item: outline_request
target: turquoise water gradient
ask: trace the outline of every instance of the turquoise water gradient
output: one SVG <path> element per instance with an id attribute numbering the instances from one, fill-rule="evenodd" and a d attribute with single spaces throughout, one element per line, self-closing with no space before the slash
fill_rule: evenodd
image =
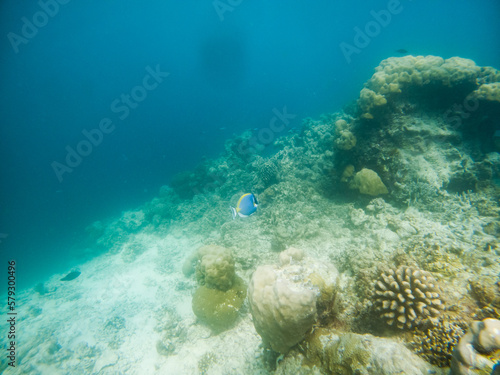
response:
<path id="1" fill-rule="evenodd" d="M 273 109 L 286 107 L 297 119 L 289 126 L 300 126 L 300 118 L 336 111 L 356 98 L 362 86 L 382 59 L 396 55 L 396 50 L 405 49 L 412 54 L 432 54 L 444 57 L 459 56 L 472 59 L 479 65 L 490 65 L 500 68 L 500 3 L 494 0 L 473 2 L 464 0 L 378 1 L 269 1 L 257 0 L 227 1 L 132 1 L 128 0 L 43 2 L 6 0 L 0 3 L 0 157 L 1 163 L 0 232 L 9 236 L 0 240 L 0 269 L 8 257 L 18 260 L 20 285 L 28 285 L 52 273 L 71 266 L 71 249 L 78 247 L 83 228 L 92 221 L 115 216 L 148 200 L 177 172 L 194 167 L 204 157 L 212 157 L 221 152 L 225 139 L 246 129 L 265 127 L 273 116 Z M 68 147 L 75 148 L 84 138 L 82 131 L 98 128 L 101 119 L 110 118 L 115 126 L 70 173 L 64 173 L 61 183 L 53 171 L 53 161 L 64 163 Z M 149 70 L 157 67 L 170 74 L 152 90 L 136 89 L 135 95 L 148 95 L 122 119 L 111 108 L 112 103 L 142 84 Z M 356 26 L 362 31 L 379 13 L 397 5 L 398 12 L 347 62 L 339 46 L 343 43 L 354 44 Z M 25 20 L 41 24 L 34 35 L 18 45 Z M 44 7 L 55 13 L 44 21 Z"/>

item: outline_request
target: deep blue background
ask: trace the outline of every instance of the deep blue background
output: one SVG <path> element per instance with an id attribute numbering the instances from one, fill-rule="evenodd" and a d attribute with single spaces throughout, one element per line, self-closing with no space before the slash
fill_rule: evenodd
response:
<path id="1" fill-rule="evenodd" d="M 117 215 L 150 199 L 174 173 L 193 167 L 205 156 L 215 156 L 221 151 L 225 139 L 246 129 L 266 127 L 273 115 L 272 109 L 285 107 L 298 118 L 290 125 L 300 126 L 300 118 L 335 111 L 356 98 L 362 86 L 382 59 L 396 55 L 396 50 L 403 48 L 414 54 L 434 54 L 446 58 L 457 55 L 475 60 L 478 65 L 490 65 L 500 68 L 500 6 L 497 0 L 472 1 L 468 0 L 401 0 L 402 9 L 348 64 L 339 47 L 341 42 L 353 43 L 356 25 L 362 29 L 373 18 L 369 11 L 387 9 L 388 1 L 357 2 L 324 0 L 306 1 L 283 1 L 245 0 L 219 18 L 212 1 L 189 0 L 140 2 L 127 0 L 91 1 L 71 1 L 60 8 L 55 16 L 15 53 L 7 35 L 12 32 L 20 35 L 24 16 L 30 21 L 41 8 L 38 2 L 7 0 L 0 2 L 0 157 L 1 163 L 0 232 L 9 236 L 0 240 L 0 271 L 9 257 L 18 260 L 20 285 L 29 285 L 56 271 L 62 272 L 74 262 L 69 249 L 78 245 L 80 235 L 89 223 Z M 95 128 L 104 117 L 111 118 L 117 127 L 60 183 L 50 165 L 54 161 L 64 163 L 67 145 L 74 148 L 83 139 L 82 130 Z M 112 102 L 141 83 L 148 66 L 157 66 L 171 74 L 123 121 L 109 108 Z"/>

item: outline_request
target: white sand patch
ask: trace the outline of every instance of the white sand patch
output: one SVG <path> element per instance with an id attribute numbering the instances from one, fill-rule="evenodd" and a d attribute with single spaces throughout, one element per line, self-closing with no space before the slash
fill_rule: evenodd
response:
<path id="1" fill-rule="evenodd" d="M 65 275 L 54 275 L 44 285 L 46 293 L 41 295 L 33 290 L 24 291 L 18 297 L 18 365 L 15 369 L 9 368 L 4 373 L 49 375 L 60 374 L 194 374 L 201 372 L 200 365 L 206 374 L 223 373 L 221 369 L 245 369 L 245 362 L 254 359 L 261 341 L 255 330 L 248 314 L 231 330 L 213 336 L 207 327 L 196 323 L 191 307 L 192 281 L 187 280 L 180 271 L 182 260 L 199 244 L 199 240 L 167 236 L 162 240 L 156 236 L 140 233 L 140 242 L 147 247 L 130 262 L 119 253 L 103 255 L 80 266 L 81 274 L 77 279 L 64 282 L 59 280 Z M 161 353 L 157 349 L 158 342 L 168 342 L 168 337 L 173 337 L 175 349 Z"/>

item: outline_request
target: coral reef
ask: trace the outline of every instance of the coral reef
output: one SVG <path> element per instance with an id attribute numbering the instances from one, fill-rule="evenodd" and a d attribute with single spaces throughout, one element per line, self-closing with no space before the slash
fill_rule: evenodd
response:
<path id="1" fill-rule="evenodd" d="M 350 164 L 358 171 L 366 168 L 376 171 L 386 187 L 391 198 L 404 204 L 430 207 L 443 200 L 448 193 L 475 191 L 491 187 L 493 181 L 500 177 L 500 160 L 496 157 L 500 142 L 494 135 L 498 127 L 495 120 L 500 114 L 500 103 L 498 97 L 499 72 L 492 68 L 476 66 L 473 61 L 456 57 L 445 60 L 435 56 L 407 56 L 383 60 L 360 93 L 357 116 L 351 121 L 337 120 L 340 129 L 346 129 L 351 134 L 343 137 L 338 134 L 336 139 L 335 170 L 332 183 L 347 187 L 353 181 L 342 173 Z M 356 139 L 355 147 L 341 147 L 348 138 Z"/>
<path id="2" fill-rule="evenodd" d="M 441 317 L 437 323 L 426 329 L 416 331 L 410 344 L 414 349 L 414 351 L 425 359 L 430 363 L 442 367 L 449 367 L 452 359 L 453 350 L 456 345 L 467 329 L 467 325 L 465 321 L 455 320 L 448 317 Z"/>
<path id="3" fill-rule="evenodd" d="M 396 58 L 390 58 L 383 60 L 375 70 L 377 71 L 366 84 L 361 93 L 358 104 L 363 113 L 362 117 L 370 119 L 373 118 L 372 109 L 384 105 L 395 96 L 398 96 L 410 86 L 421 86 L 434 84 L 438 84 L 449 87 L 461 85 L 468 85 L 472 86 L 476 84 L 476 79 L 481 76 L 481 69 L 471 60 L 455 57 L 445 60 L 440 57 L 434 56 L 413 56 L 412 55 Z"/>
<path id="4" fill-rule="evenodd" d="M 468 331 L 460 340 L 453 353 L 450 375 L 490 374 L 495 363 L 487 356 L 500 348 L 500 320 L 488 318 L 481 321 L 473 321 L 470 326 Z M 499 359 L 497 354 L 495 360 Z"/>
<path id="5" fill-rule="evenodd" d="M 469 60 L 411 56 L 384 60 L 360 94 L 357 104 L 317 120 L 305 119 L 300 129 L 277 138 L 272 145 L 258 144 L 255 130 L 227 140 L 224 153 L 216 159 L 206 159 L 194 170 L 180 174 L 151 201 L 110 223 L 97 222 L 87 231 L 101 249 L 119 253 L 118 259 L 121 266 L 138 259 L 137 266 L 153 256 L 156 274 L 143 281 L 146 287 L 162 281 L 155 300 L 184 307 L 189 301 L 199 324 L 192 325 L 193 313 L 178 308 L 180 316 L 162 326 L 156 348 L 163 361 L 172 361 L 191 350 L 206 330 L 205 325 L 217 333 L 238 325 L 236 330 L 205 339 L 211 350 L 195 354 L 193 371 L 212 373 L 225 366 L 241 373 L 262 373 L 262 357 L 269 355 L 277 374 L 350 374 L 427 373 L 444 374 L 449 363 L 451 349 L 462 333 L 463 323 L 443 315 L 442 310 L 464 320 L 499 317 L 500 305 L 496 282 L 499 271 L 500 198 L 500 137 L 495 136 L 500 110 L 496 95 L 500 74 L 496 69 L 478 67 Z M 232 220 L 228 209 L 246 189 L 255 191 L 261 204 L 258 213 L 245 220 Z M 252 278 L 248 292 L 251 318 L 244 304 L 246 287 L 235 271 L 245 280 Z M 227 363 L 229 345 L 246 351 Z M 182 269 L 186 279 L 177 274 L 184 256 L 202 244 L 207 244 L 186 258 Z M 408 351 L 401 342 L 411 342 L 415 353 Z M 158 234 L 159 247 L 147 239 Z M 440 288 L 428 272 L 439 275 Z M 37 299 L 53 298 L 53 292 L 44 294 Z M 237 362 L 244 357 L 249 370 Z M 379 339 L 367 333 L 391 336 Z M 116 326 L 120 339 L 125 329 Z M 380 269 L 394 268 L 380 276 Z M 127 329 L 134 323 L 127 317 Z"/>
<path id="6" fill-rule="evenodd" d="M 337 272 L 335 268 L 316 262 L 304 257 L 301 251 L 296 249 L 288 249 L 280 255 L 281 263 L 279 267 L 266 265 L 258 267 L 252 277 L 248 290 L 250 307 L 255 327 L 265 343 L 271 346 L 273 350 L 284 353 L 303 339 L 307 331 L 311 329 L 321 313 L 330 308 L 335 296 Z"/>
<path id="7" fill-rule="evenodd" d="M 379 312 L 381 317 L 387 324 L 401 329 L 406 328 L 411 328 L 418 324 L 425 318 L 438 316 L 443 308 L 443 304 L 440 298 L 439 290 L 435 279 L 428 272 L 408 267 L 403 266 L 395 270 L 391 269 L 382 273 L 380 277 L 375 284 L 373 297 L 375 310 Z"/>

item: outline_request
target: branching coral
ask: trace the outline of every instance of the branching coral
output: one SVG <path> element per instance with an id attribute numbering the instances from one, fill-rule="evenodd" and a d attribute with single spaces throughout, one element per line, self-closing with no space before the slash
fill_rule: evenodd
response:
<path id="1" fill-rule="evenodd" d="M 396 270 L 391 269 L 383 273 L 375 284 L 375 288 L 373 296 L 375 309 L 380 312 L 380 316 L 387 324 L 401 329 L 406 328 L 412 328 L 421 322 L 425 318 L 438 316 L 443 307 L 436 281 L 429 273 L 421 270 L 403 266 Z"/>

